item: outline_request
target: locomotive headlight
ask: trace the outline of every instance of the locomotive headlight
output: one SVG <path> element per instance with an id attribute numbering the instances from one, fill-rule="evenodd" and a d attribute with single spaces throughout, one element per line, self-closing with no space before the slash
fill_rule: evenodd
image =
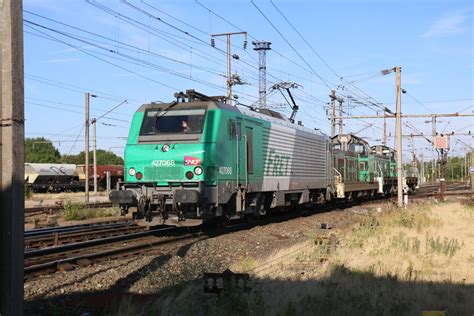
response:
<path id="1" fill-rule="evenodd" d="M 200 167 L 198 166 L 194 168 L 194 173 L 197 175 L 201 175 L 203 173 L 203 169 Z"/>
<path id="2" fill-rule="evenodd" d="M 167 144 L 164 144 L 162 147 L 162 151 L 164 152 L 168 152 L 170 148 L 171 147 Z"/>
<path id="3" fill-rule="evenodd" d="M 136 172 L 135 168 L 131 167 L 133 168 L 129 168 L 128 173 L 130 176 L 135 176 Z"/>

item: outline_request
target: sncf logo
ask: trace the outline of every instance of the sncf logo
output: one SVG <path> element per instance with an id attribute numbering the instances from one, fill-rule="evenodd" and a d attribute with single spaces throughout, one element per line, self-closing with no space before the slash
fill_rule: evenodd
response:
<path id="1" fill-rule="evenodd" d="M 185 156 L 184 159 L 184 165 L 191 166 L 196 166 L 201 165 L 202 162 L 201 159 L 195 157 L 189 156 Z"/>

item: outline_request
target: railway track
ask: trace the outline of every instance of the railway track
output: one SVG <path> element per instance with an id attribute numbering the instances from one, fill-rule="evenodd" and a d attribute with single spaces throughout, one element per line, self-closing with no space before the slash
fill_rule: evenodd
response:
<path id="1" fill-rule="evenodd" d="M 88 266 L 92 263 L 126 257 L 140 255 L 147 252 L 157 250 L 156 247 L 166 245 L 170 246 L 175 243 L 194 239 L 201 240 L 212 237 L 254 227 L 258 225 L 265 225 L 293 219 L 302 216 L 308 216 L 317 212 L 324 212 L 336 209 L 329 205 L 318 207 L 318 210 L 303 209 L 293 212 L 276 213 L 271 216 L 249 221 L 243 220 L 233 222 L 225 226 L 211 226 L 206 228 L 201 226 L 189 227 L 160 227 L 156 229 L 146 230 L 114 236 L 62 244 L 37 249 L 27 248 L 24 255 L 25 261 L 24 266 L 25 278 L 30 278 L 39 275 L 58 271 L 64 271 L 80 267 Z M 89 234 L 95 229 L 90 226 L 67 227 L 59 229 L 66 235 Z M 46 235 L 50 235 L 56 229 L 52 228 L 42 230 L 32 235 L 36 238 L 42 238 Z M 350 201 L 338 206 L 337 210 L 363 204 L 359 201 L 354 202 Z M 114 223 L 103 226 L 108 230 Z M 370 202 L 380 203 L 380 200 Z M 25 235 L 25 245 L 27 239 Z"/>
<path id="2" fill-rule="evenodd" d="M 446 187 L 446 192 L 443 194 L 446 196 L 466 196 L 473 195 L 473 191 L 472 191 L 470 186 L 468 186 L 464 183 L 449 183 Z M 415 198 L 436 197 L 439 193 L 439 184 L 425 184 L 427 185 L 420 186 L 417 190 L 412 196 Z"/>
<path id="3" fill-rule="evenodd" d="M 98 261 L 115 259 L 132 255 L 137 255 L 155 249 L 154 247 L 163 244 L 179 240 L 188 239 L 193 237 L 192 233 L 183 234 L 179 233 L 179 229 L 175 227 L 160 227 L 162 228 L 151 230 L 146 230 L 114 236 L 77 242 L 56 246 L 37 249 L 26 250 L 24 254 L 24 266 L 25 278 L 30 278 L 38 275 L 52 272 L 72 269 L 77 266 L 83 267 Z"/>
<path id="4" fill-rule="evenodd" d="M 129 234 L 146 230 L 146 228 L 141 226 L 136 225 L 132 220 L 116 220 L 97 223 L 55 227 L 29 230 L 24 233 L 25 247 L 26 251 L 33 249 L 44 248 L 55 246 L 55 247 L 67 244 L 85 241 Z"/>
<path id="5" fill-rule="evenodd" d="M 150 229 L 125 221 L 121 223 L 113 222 L 99 225 L 93 224 L 54 228 L 49 228 L 25 232 L 25 277 L 29 278 L 41 274 L 62 270 L 68 270 L 78 266 L 81 267 L 105 260 L 111 260 L 123 257 L 140 255 L 147 252 L 157 250 L 158 246 L 168 245 L 192 239 L 204 239 L 253 227 L 257 225 L 264 225 L 289 220 L 301 216 L 306 216 L 317 213 L 313 210 L 303 210 L 278 214 L 255 221 L 243 221 L 224 227 L 205 229 L 201 227 L 159 227 L 155 229 Z M 337 209 L 346 209 L 354 206 L 375 204 L 385 201 L 395 203 L 395 198 L 385 199 L 381 198 L 367 201 L 348 201 L 335 207 L 328 205 L 319 207 L 317 212 L 324 212 Z M 424 199 L 430 196 L 437 196 L 437 186 L 423 186 L 420 191 L 410 196 L 412 200 Z M 448 186 L 447 192 L 462 196 L 465 192 L 465 186 L 460 185 Z M 472 194 L 472 190 L 467 193 Z"/>
<path id="6" fill-rule="evenodd" d="M 50 205 L 40 206 L 25 208 L 24 212 L 26 217 L 27 216 L 38 215 L 38 214 L 47 213 L 51 212 L 64 210 L 64 205 L 60 204 L 58 205 Z M 114 205 L 110 202 L 97 202 L 99 203 L 79 204 L 81 209 L 87 209 L 104 208 L 113 207 Z"/>

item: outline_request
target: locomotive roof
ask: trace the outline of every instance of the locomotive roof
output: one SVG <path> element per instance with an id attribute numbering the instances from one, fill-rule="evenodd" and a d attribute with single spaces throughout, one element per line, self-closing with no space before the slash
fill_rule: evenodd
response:
<path id="1" fill-rule="evenodd" d="M 367 141 L 353 134 L 340 134 L 332 137 L 331 138 L 333 143 L 339 143 L 343 142 L 352 143 L 356 143 L 364 145 L 368 147 L 369 147 L 369 145 Z"/>
<path id="2" fill-rule="evenodd" d="M 269 109 L 252 109 L 241 106 L 235 106 L 218 101 L 210 100 L 201 101 L 203 100 L 194 100 L 190 102 L 155 103 L 143 104 L 136 112 L 143 112 L 149 109 L 158 109 L 162 110 L 167 108 L 173 104 L 173 108 L 189 108 L 190 106 L 195 107 L 204 107 L 212 109 L 222 109 L 228 111 L 237 112 L 248 116 L 257 118 L 276 124 L 307 132 L 324 137 L 328 137 L 327 135 L 318 130 L 306 127 L 290 122 L 289 119 L 280 113 Z"/>
<path id="3" fill-rule="evenodd" d="M 372 152 L 377 154 L 386 156 L 387 154 L 396 153 L 396 150 L 388 146 L 384 145 L 374 145 L 370 147 Z"/>

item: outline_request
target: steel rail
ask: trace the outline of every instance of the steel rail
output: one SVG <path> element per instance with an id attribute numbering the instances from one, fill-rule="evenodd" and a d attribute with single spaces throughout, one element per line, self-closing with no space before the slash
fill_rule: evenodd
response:
<path id="1" fill-rule="evenodd" d="M 143 243 L 137 244 L 132 245 L 124 247 L 119 247 L 112 249 L 84 254 L 80 254 L 75 256 L 53 260 L 37 264 L 25 266 L 24 271 L 29 274 L 37 271 L 49 269 L 56 269 L 63 265 L 67 263 L 76 262 L 82 259 L 88 259 L 88 260 L 101 258 L 102 257 L 108 257 L 121 254 L 123 256 L 135 253 L 140 250 L 144 248 L 153 248 L 151 247 L 173 242 L 180 241 L 196 237 L 193 233 L 181 236 L 170 239 L 154 241 L 147 241 Z"/>
<path id="2" fill-rule="evenodd" d="M 101 244 L 114 242 L 134 238 L 142 237 L 163 232 L 168 231 L 174 230 L 176 227 L 168 227 L 164 228 L 128 234 L 117 236 L 108 237 L 85 241 L 69 244 L 54 247 L 50 247 L 39 249 L 32 250 L 24 252 L 24 258 L 26 259 L 43 256 L 45 255 L 64 252 Z"/>
<path id="3" fill-rule="evenodd" d="M 114 227 L 123 227 L 130 226 L 134 224 L 132 221 L 124 221 L 120 222 L 105 222 L 105 224 L 96 224 L 98 223 L 64 226 L 55 227 L 40 229 L 36 229 L 25 231 L 24 235 L 26 240 L 32 238 L 36 237 L 52 235 L 55 233 L 61 234 L 66 233 L 83 232 L 96 230 L 109 228 Z"/>

